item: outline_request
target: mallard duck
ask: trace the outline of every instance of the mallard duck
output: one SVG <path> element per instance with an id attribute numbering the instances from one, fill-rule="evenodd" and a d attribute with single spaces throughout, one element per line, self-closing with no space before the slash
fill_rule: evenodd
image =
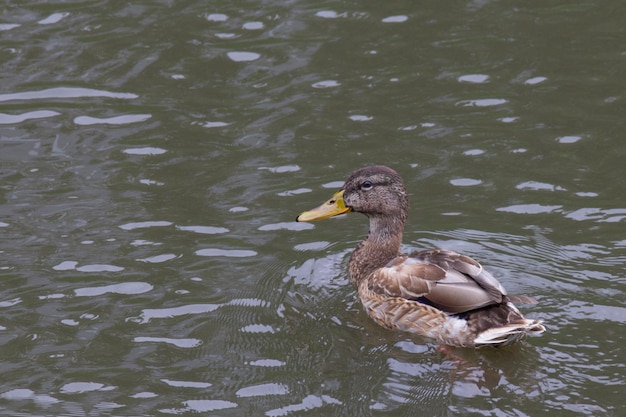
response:
<path id="1" fill-rule="evenodd" d="M 516 343 L 527 335 L 538 335 L 546 330 L 540 321 L 525 318 L 513 303 L 535 302 L 531 297 L 509 295 L 500 283 L 476 261 L 469 257 L 449 250 L 433 249 L 401 255 L 400 247 L 409 207 L 408 197 L 403 180 L 397 172 L 387 166 L 368 166 L 352 172 L 341 189 L 322 205 L 299 215 L 296 221 L 305 222 L 319 220 L 350 212 L 364 213 L 369 219 L 370 227 L 369 234 L 356 248 L 350 257 L 348 268 L 349 280 L 356 288 L 366 312 L 379 324 L 387 328 L 419 334 L 446 345 L 465 347 L 500 346 Z"/>

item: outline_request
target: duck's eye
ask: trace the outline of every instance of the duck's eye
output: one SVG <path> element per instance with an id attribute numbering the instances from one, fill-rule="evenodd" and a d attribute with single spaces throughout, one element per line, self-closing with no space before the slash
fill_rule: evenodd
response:
<path id="1" fill-rule="evenodd" d="M 371 181 L 367 180 L 361 184 L 361 189 L 366 191 L 372 189 L 373 187 L 373 185 Z"/>

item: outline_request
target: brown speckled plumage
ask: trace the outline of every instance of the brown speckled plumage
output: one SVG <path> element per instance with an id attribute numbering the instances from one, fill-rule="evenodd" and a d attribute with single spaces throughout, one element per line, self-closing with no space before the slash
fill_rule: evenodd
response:
<path id="1" fill-rule="evenodd" d="M 363 213 L 369 218 L 370 228 L 368 236 L 356 248 L 349 260 L 349 279 L 355 286 L 367 313 L 379 324 L 387 328 L 416 333 L 450 345 L 472 347 L 506 345 L 517 342 L 527 335 L 538 335 L 545 330 L 540 320 L 525 319 L 513 303 L 534 301 L 528 296 L 508 296 L 502 285 L 476 261 L 468 257 L 448 250 L 436 249 L 404 255 L 400 253 L 403 232 L 407 218 L 409 203 L 403 180 L 394 170 L 384 166 L 372 166 L 359 169 L 350 174 L 343 188 L 324 204 L 299 216 L 298 221 L 312 221 L 351 211 Z"/>

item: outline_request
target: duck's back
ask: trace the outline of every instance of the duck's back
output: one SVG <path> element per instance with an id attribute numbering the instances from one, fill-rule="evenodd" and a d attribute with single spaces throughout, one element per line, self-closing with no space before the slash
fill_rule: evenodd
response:
<path id="1" fill-rule="evenodd" d="M 368 314 L 376 321 L 385 327 L 420 334 L 450 345 L 465 346 L 497 345 L 514 343 L 527 334 L 539 334 L 545 330 L 539 321 L 525 319 L 513 303 L 500 283 L 477 262 L 469 257 L 447 250 L 428 250 L 394 258 L 386 266 L 377 269 L 358 285 L 359 295 Z M 515 298 L 530 300 L 530 298 L 516 297 Z"/>

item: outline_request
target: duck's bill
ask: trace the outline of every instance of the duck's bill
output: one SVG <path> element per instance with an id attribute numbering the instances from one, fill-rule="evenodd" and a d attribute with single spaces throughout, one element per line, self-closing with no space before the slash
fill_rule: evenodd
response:
<path id="1" fill-rule="evenodd" d="M 349 207 L 346 207 L 343 198 L 344 191 L 343 189 L 336 192 L 331 198 L 321 205 L 309 211 L 302 212 L 297 218 L 296 221 L 301 222 L 308 222 L 325 219 L 342 214 L 352 211 Z"/>

